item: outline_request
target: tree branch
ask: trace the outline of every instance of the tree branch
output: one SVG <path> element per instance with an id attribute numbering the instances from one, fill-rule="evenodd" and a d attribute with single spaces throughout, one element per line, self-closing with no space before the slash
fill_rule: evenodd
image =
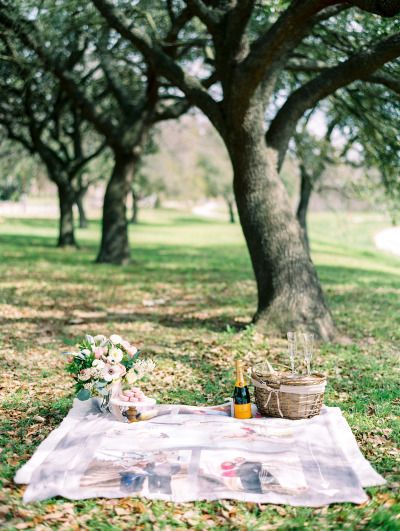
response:
<path id="1" fill-rule="evenodd" d="M 88 155 L 84 156 L 83 156 L 72 163 L 69 170 L 70 179 L 74 177 L 78 172 L 81 168 L 82 168 L 89 162 L 93 159 L 97 157 L 105 148 L 107 143 L 103 142 L 98 146 L 98 148 Z"/>
<path id="2" fill-rule="evenodd" d="M 240 96 L 238 103 L 248 100 L 262 81 L 265 81 L 265 71 L 273 79 L 276 74 L 286 61 L 289 53 L 297 46 L 312 27 L 354 5 L 366 10 L 379 14 L 386 13 L 386 16 L 393 16 L 400 11 L 400 0 L 358 0 L 347 2 L 343 0 L 294 0 L 273 25 L 251 45 L 250 52 L 244 60 L 234 82 L 238 87 L 237 91 Z"/>
<path id="3" fill-rule="evenodd" d="M 87 99 L 80 87 L 70 75 L 51 54 L 47 48 L 43 45 L 37 37 L 37 32 L 35 24 L 31 21 L 23 19 L 14 20 L 8 13 L 9 8 L 4 1 L 0 1 L 0 24 L 4 27 L 15 32 L 22 43 L 30 49 L 34 51 L 43 63 L 58 79 L 62 88 L 75 102 L 80 107 L 85 118 L 89 121 L 93 123 L 96 127 L 106 138 L 110 139 L 114 128 L 112 122 L 106 118 L 104 114 L 98 113 L 91 101 Z"/>
<path id="4" fill-rule="evenodd" d="M 318 60 L 314 61 L 306 59 L 304 60 L 297 59 L 295 60 L 291 60 L 285 65 L 285 70 L 293 72 L 316 73 L 318 73 L 330 67 L 323 62 Z"/>
<path id="5" fill-rule="evenodd" d="M 198 17 L 204 24 L 210 32 L 211 34 L 215 33 L 217 27 L 224 13 L 216 8 L 211 8 L 206 5 L 203 0 L 186 0 L 187 5 L 194 15 Z"/>
<path id="6" fill-rule="evenodd" d="M 91 0 L 110 25 L 112 27 L 132 44 L 141 52 L 145 59 L 154 69 L 159 74 L 165 77 L 181 90 L 182 90 L 191 102 L 200 108 L 210 119 L 218 130 L 222 131 L 223 127 L 221 112 L 217 103 L 209 94 L 198 79 L 190 75 L 183 69 L 170 57 L 165 53 L 159 43 L 155 42 L 145 33 L 137 29 L 129 27 L 117 12 L 114 7 L 105 0 Z"/>
<path id="7" fill-rule="evenodd" d="M 398 95 L 400 95 L 400 82 L 399 78 L 396 78 L 386 74 L 387 73 L 379 73 L 381 72 L 365 77 L 364 80 L 371 83 L 378 84 L 385 86 Z"/>
<path id="8" fill-rule="evenodd" d="M 155 118 L 156 122 L 179 118 L 183 114 L 187 112 L 191 106 L 191 105 L 186 98 L 175 98 L 175 103 L 156 109 Z"/>
<path id="9" fill-rule="evenodd" d="M 165 44 L 164 51 L 172 55 L 176 52 L 168 49 L 169 47 L 173 45 L 178 37 L 180 31 L 184 26 L 193 16 L 189 9 L 184 9 L 177 15 L 173 17 L 175 18 L 170 18 L 171 22 L 170 28 L 164 40 Z"/>
<path id="10" fill-rule="evenodd" d="M 4 121 L 0 119 L 0 124 L 6 129 L 7 133 L 7 137 L 11 140 L 13 140 L 23 145 L 30 154 L 34 154 L 35 150 L 33 144 L 26 138 L 22 135 L 18 133 L 15 132 L 11 123 L 7 121 Z"/>
<path id="11" fill-rule="evenodd" d="M 273 25 L 260 36 L 251 46 L 247 57 L 243 60 L 236 76 L 237 91 L 240 95 L 241 100 L 246 101 L 265 78 L 265 72 L 269 71 L 271 77 L 275 72 L 276 68 L 285 61 L 287 53 L 295 48 L 305 35 L 307 30 L 320 20 L 314 16 L 332 4 L 334 0 L 294 0 Z"/>
<path id="12" fill-rule="evenodd" d="M 294 132 L 298 121 L 307 109 L 314 107 L 320 100 L 334 93 L 338 89 L 347 85 L 356 80 L 364 79 L 386 63 L 400 56 L 400 33 L 391 36 L 377 43 L 372 43 L 363 51 L 355 54 L 345 61 L 333 67 L 327 69 L 292 93 L 273 119 L 266 135 L 266 144 L 279 152 L 279 167 L 282 164 L 290 139 Z"/>
<path id="13" fill-rule="evenodd" d="M 123 85 L 117 77 L 115 71 L 110 64 L 110 60 L 104 52 L 100 52 L 101 60 L 100 58 L 101 65 L 105 78 L 106 83 L 108 88 L 115 99 L 119 107 L 123 113 L 129 114 L 131 110 L 131 100 L 130 96 L 125 89 Z"/>
<path id="14" fill-rule="evenodd" d="M 383 17 L 392 17 L 397 15 L 400 11 L 400 2 L 397 0 L 351 0 L 351 3 L 365 11 L 376 14 Z"/>

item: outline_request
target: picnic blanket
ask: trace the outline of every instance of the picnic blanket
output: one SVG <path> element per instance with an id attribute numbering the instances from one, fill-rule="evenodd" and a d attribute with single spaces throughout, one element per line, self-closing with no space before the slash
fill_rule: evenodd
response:
<path id="1" fill-rule="evenodd" d="M 71 499 L 136 496 L 180 502 L 198 500 L 233 499 L 254 502 L 316 507 L 336 502 L 364 503 L 368 498 L 362 487 L 381 485 L 386 482 L 362 456 L 355 439 L 339 408 L 324 407 L 320 415 L 311 419 L 295 421 L 277 418 L 256 418 L 241 421 L 230 416 L 230 403 L 209 409 L 184 406 L 160 406 L 159 415 L 150 420 L 131 424 L 119 422 L 110 415 L 102 414 L 93 401 L 81 402 L 76 400 L 65 420 L 40 445 L 33 456 L 16 474 L 15 482 L 28 484 L 24 497 L 26 503 L 59 495 Z"/>

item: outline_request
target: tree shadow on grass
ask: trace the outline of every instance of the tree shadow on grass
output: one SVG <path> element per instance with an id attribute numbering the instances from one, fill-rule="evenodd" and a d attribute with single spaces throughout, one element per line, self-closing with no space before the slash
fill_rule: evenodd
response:
<path id="1" fill-rule="evenodd" d="M 323 284 L 339 285 L 346 284 L 350 286 L 354 286 L 365 287 L 366 285 L 370 288 L 393 287 L 396 289 L 400 289 L 400 269 L 398 273 L 392 272 L 389 273 L 378 269 L 364 269 L 356 267 L 352 267 L 337 265 L 317 265 L 317 269 L 321 280 Z"/>
<path id="2" fill-rule="evenodd" d="M 248 256 L 241 245 L 195 247 L 179 245 L 142 245 L 135 250 L 136 263 L 125 266 L 95 265 L 93 261 L 95 243 L 78 251 L 57 249 L 49 244 L 49 236 L 1 235 L 0 240 L 4 255 L 3 266 L 23 266 L 13 273 L 13 280 L 23 281 L 29 272 L 29 280 L 47 281 L 47 295 L 56 301 L 75 285 L 82 286 L 82 293 L 87 288 L 100 290 L 109 285 L 126 287 L 127 291 L 138 288 L 146 293 L 156 293 L 164 298 L 170 286 L 177 297 L 176 293 L 202 293 L 202 298 L 196 310 L 201 311 L 225 307 L 252 308 L 255 304 L 254 290 L 241 290 L 242 282 L 254 282 Z M 365 322 L 371 322 L 372 318 L 368 313 L 371 306 L 384 308 L 389 312 L 396 314 L 400 287 L 400 273 L 380 271 L 378 260 L 375 269 L 367 269 L 337 265 L 323 265 L 317 266 L 323 284 L 327 289 L 329 299 L 334 307 L 345 310 L 349 304 L 358 305 Z M 173 315 L 164 315 L 150 311 L 140 311 L 118 316 L 106 315 L 101 321 L 96 317 L 85 322 L 113 323 L 122 320 L 126 322 L 137 320 L 151 322 L 172 328 L 180 327 L 202 329 L 218 332 L 225 330 L 227 325 L 234 326 L 231 314 L 201 318 L 190 316 L 179 310 Z M 25 288 L 24 295 L 35 296 L 36 290 L 42 292 L 42 285 Z M 13 292 L 9 291 L 6 302 L 19 306 L 23 306 L 23 300 L 12 302 Z M 82 294 L 77 293 L 76 310 L 83 304 L 80 298 Z M 174 306 L 174 300 L 172 296 L 166 303 Z M 58 276 L 62 272 L 63 279 Z"/>
<path id="3" fill-rule="evenodd" d="M 3 250 L 14 251 L 16 246 L 18 250 L 29 250 L 30 247 L 35 248 L 42 248 L 46 249 L 46 253 L 50 249 L 59 249 L 56 245 L 57 241 L 56 237 L 48 236 L 50 237 L 40 236 L 24 236 L 12 234 L 13 235 L 6 235 L 2 234 L 0 237 L 0 245 L 2 246 Z"/>
<path id="4" fill-rule="evenodd" d="M 71 327 L 75 325 L 93 325 L 110 324 L 133 323 L 151 323 L 159 325 L 163 327 L 175 329 L 203 329 L 208 331 L 221 333 L 226 331 L 228 327 L 236 331 L 241 331 L 248 325 L 235 322 L 230 315 L 220 316 L 216 317 L 212 316 L 204 318 L 199 318 L 188 316 L 183 313 L 172 315 L 162 315 L 151 312 L 133 312 L 131 313 L 112 313 L 108 314 L 68 319 L 55 317 L 48 318 L 34 317 L 0 317 L 0 326 L 5 325 L 11 325 L 14 323 L 27 323 L 37 324 L 42 323 L 42 326 L 51 321 L 53 328 L 60 331 L 66 326 Z"/>
<path id="5" fill-rule="evenodd" d="M 384 260 L 385 262 L 389 262 L 395 266 L 399 266 L 399 257 L 377 250 L 368 250 L 361 246 L 356 247 L 349 244 L 338 244 L 336 245 L 331 242 L 327 242 L 317 239 L 313 239 L 311 243 L 311 248 L 312 254 L 316 254 L 335 257 L 347 257 L 353 259 L 370 259 L 376 261 Z"/>
<path id="6" fill-rule="evenodd" d="M 207 281 L 211 278 L 215 277 L 217 281 L 226 282 L 253 279 L 248 256 L 242 252 L 241 247 L 236 245 L 194 247 L 178 245 L 161 245 L 147 244 L 135 247 L 133 254 L 135 262 L 122 266 L 117 266 L 110 264 L 94 264 L 97 247 L 94 243 L 82 245 L 80 249 L 60 249 L 51 244 L 53 238 L 41 236 L 0 235 L 0 243 L 4 262 L 26 264 L 31 268 L 39 261 L 50 265 L 79 266 L 85 265 L 94 272 L 107 275 L 109 281 L 112 274 L 132 274 L 131 279 L 126 279 L 127 283 L 137 283 L 141 281 L 170 282 L 179 282 L 186 279 L 201 282 Z"/>

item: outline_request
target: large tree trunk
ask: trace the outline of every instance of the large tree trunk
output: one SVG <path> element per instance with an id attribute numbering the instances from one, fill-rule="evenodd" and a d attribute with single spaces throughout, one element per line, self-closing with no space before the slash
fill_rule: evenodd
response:
<path id="1" fill-rule="evenodd" d="M 277 152 L 266 148 L 261 124 L 254 126 L 254 115 L 229 132 L 228 146 L 234 170 L 234 189 L 240 220 L 251 258 L 257 284 L 258 296 L 258 307 L 254 319 L 262 329 L 268 332 L 283 334 L 290 330 L 301 329 L 315 332 L 321 339 L 328 340 L 333 338 L 335 330 L 331 315 L 325 301 L 318 277 L 304 242 L 301 229 L 292 210 L 288 196 L 277 171 Z"/>
<path id="2" fill-rule="evenodd" d="M 68 184 L 58 184 L 59 207 L 60 211 L 59 226 L 59 236 L 57 245 L 60 247 L 72 246 L 76 246 L 76 242 L 74 232 L 73 207 L 75 200 L 75 195 L 72 187 Z"/>
<path id="3" fill-rule="evenodd" d="M 128 237 L 127 210 L 126 205 L 128 193 L 131 189 L 133 172 L 135 159 L 132 154 L 116 153 L 114 168 L 106 189 L 103 207 L 103 214 L 102 237 L 101 244 L 97 260 L 98 263 L 103 263 L 124 264 L 129 262 L 130 254 Z"/>
<path id="4" fill-rule="evenodd" d="M 313 183 L 312 179 L 303 165 L 300 165 L 301 184 L 300 185 L 300 196 L 296 214 L 297 219 L 303 232 L 303 235 L 305 242 L 306 247 L 309 252 L 309 242 L 307 221 L 307 217 L 309 204 L 313 189 Z"/>
<path id="5" fill-rule="evenodd" d="M 85 195 L 87 191 L 87 188 L 84 188 L 78 191 L 76 195 L 76 204 L 78 209 L 79 217 L 79 228 L 83 229 L 88 227 L 88 221 L 85 210 L 83 200 Z"/>

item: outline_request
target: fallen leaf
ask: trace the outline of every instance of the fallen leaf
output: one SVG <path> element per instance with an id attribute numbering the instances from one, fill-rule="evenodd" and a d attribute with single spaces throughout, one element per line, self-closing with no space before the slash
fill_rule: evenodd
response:
<path id="1" fill-rule="evenodd" d="M 2 505 L 4 506 L 0 506 L 0 516 L 6 516 L 12 512 L 12 507 L 8 505 Z"/>
<path id="2" fill-rule="evenodd" d="M 130 510 L 122 507 L 118 507 L 118 506 L 114 508 L 114 511 L 118 516 L 130 514 Z"/>

